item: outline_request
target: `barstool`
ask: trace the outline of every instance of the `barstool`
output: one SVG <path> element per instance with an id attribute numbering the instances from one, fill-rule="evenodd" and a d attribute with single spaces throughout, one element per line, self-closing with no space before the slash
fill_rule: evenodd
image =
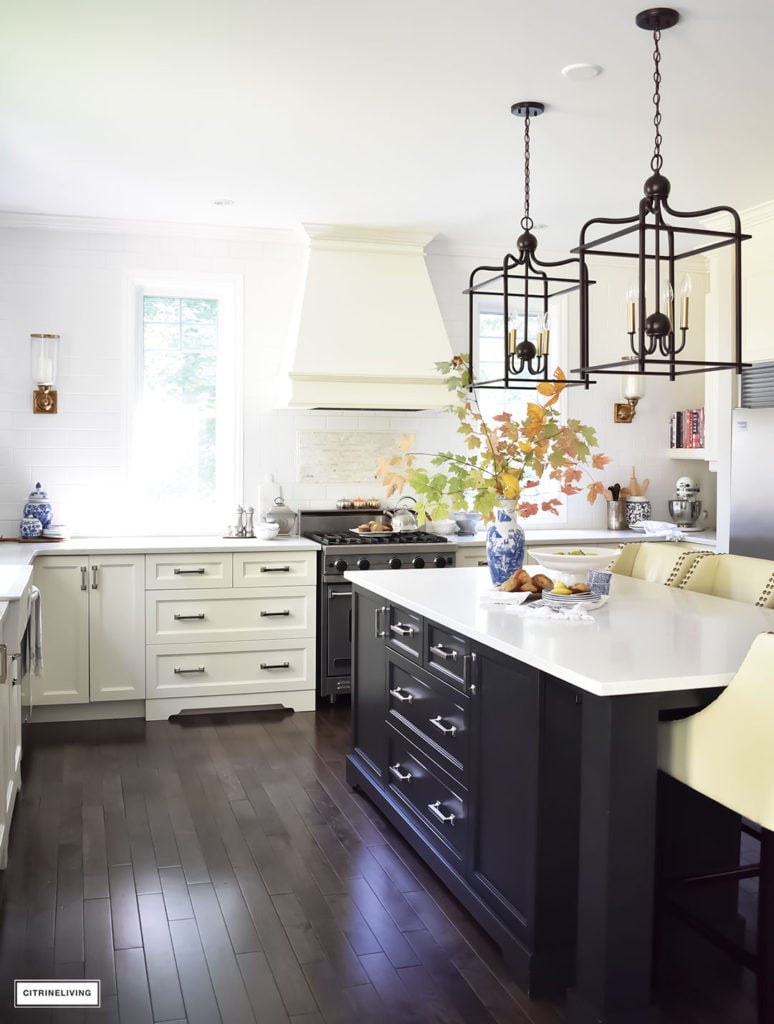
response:
<path id="1" fill-rule="evenodd" d="M 688 883 L 759 876 L 757 952 L 753 954 L 736 945 L 728 937 L 689 914 L 685 920 L 699 928 L 708 940 L 757 973 L 758 1024 L 774 1024 L 774 743 L 774 633 L 763 633 L 756 637 L 736 675 L 715 701 L 691 717 L 659 724 L 658 768 L 687 786 L 760 826 L 761 862 L 752 869 L 749 865 L 681 881 Z"/>
<path id="2" fill-rule="evenodd" d="M 693 566 L 710 552 L 693 544 L 682 542 L 651 541 L 625 544 L 608 567 L 614 573 L 628 576 L 651 582 L 659 582 L 669 586 L 678 586 Z"/>
<path id="3" fill-rule="evenodd" d="M 683 589 L 696 591 L 763 607 L 774 607 L 774 561 L 732 554 L 720 554 L 693 564 L 678 586 Z"/>

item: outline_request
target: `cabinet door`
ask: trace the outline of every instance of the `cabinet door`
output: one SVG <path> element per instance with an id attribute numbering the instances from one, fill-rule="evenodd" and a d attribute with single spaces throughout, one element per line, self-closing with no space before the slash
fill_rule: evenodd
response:
<path id="1" fill-rule="evenodd" d="M 38 705 L 83 703 L 89 701 L 88 559 L 84 556 L 67 556 L 38 557 L 34 564 L 34 582 L 41 594 L 41 611 L 43 624 L 43 670 L 40 676 L 30 676 L 30 702 L 32 707 Z"/>
<path id="2" fill-rule="evenodd" d="M 90 697 L 91 701 L 145 699 L 145 556 L 111 555 L 91 558 L 89 566 L 89 603 Z"/>
<path id="3" fill-rule="evenodd" d="M 458 544 L 456 552 L 456 567 L 480 567 L 488 565 L 486 553 L 486 546 L 483 542 L 482 544 Z"/>
<path id="4" fill-rule="evenodd" d="M 6 646 L 0 641 L 0 868 L 5 868 L 7 863 L 8 830 L 10 823 L 9 808 L 12 804 L 13 780 L 10 769 L 12 760 L 11 749 L 10 707 L 12 680 L 10 669 L 10 656 Z"/>
<path id="5" fill-rule="evenodd" d="M 357 653 L 352 675 L 354 748 L 356 754 L 379 779 L 384 779 L 387 759 L 387 745 L 385 725 L 387 706 L 385 639 L 389 609 L 383 606 L 383 599 L 355 590 L 353 592 L 355 649 Z"/>

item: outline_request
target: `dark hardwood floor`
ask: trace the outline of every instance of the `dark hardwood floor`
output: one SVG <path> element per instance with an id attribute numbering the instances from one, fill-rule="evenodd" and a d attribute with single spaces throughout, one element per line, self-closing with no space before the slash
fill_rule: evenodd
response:
<path id="1" fill-rule="evenodd" d="M 22 789 L 14 817 L 9 864 L 2 881 L 0 924 L 0 1022 L 70 1022 L 274 1024 L 557 1024 L 564 1019 L 561 1003 L 531 1001 L 517 988 L 494 945 L 368 802 L 344 782 L 344 757 L 349 748 L 349 708 L 341 704 L 312 713 L 261 712 L 187 717 L 157 724 L 138 720 L 26 726 Z M 754 1024 L 753 979 L 728 967 L 697 940 L 673 933 L 661 945 L 656 998 L 669 1024 Z M 102 1010 L 12 1010 L 12 978 L 101 978 Z"/>

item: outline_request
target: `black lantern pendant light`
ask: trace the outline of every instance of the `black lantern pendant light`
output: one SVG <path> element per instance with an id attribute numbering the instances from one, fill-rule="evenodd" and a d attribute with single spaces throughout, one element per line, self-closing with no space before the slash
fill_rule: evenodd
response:
<path id="1" fill-rule="evenodd" d="M 522 233 L 517 240 L 518 256 L 506 253 L 501 266 L 479 266 L 472 271 L 465 294 L 469 297 L 468 308 L 470 387 L 520 390 L 533 389 L 541 382 L 558 382 L 573 385 L 592 383 L 585 374 L 583 380 L 561 380 L 549 376 L 550 333 L 549 300 L 554 297 L 580 289 L 580 281 L 574 276 L 553 276 L 547 272 L 567 265 L 580 266 L 580 260 L 571 257 L 557 262 L 541 261 L 536 257 L 537 239 L 533 233 L 534 223 L 530 215 L 530 119 L 541 115 L 545 109 L 544 103 L 534 101 L 521 101 L 511 106 L 511 113 L 524 119 L 524 214 L 521 220 Z M 497 296 L 497 311 L 502 311 L 503 325 L 502 349 L 497 364 L 502 367 L 502 376 L 490 379 L 476 379 L 475 373 L 480 353 L 475 317 L 475 296 Z"/>
<path id="2" fill-rule="evenodd" d="M 653 33 L 654 49 L 653 93 L 655 138 L 650 177 L 646 180 L 638 214 L 627 218 L 595 218 L 582 227 L 579 244 L 573 251 L 580 254 L 581 266 L 580 319 L 580 366 L 572 371 L 586 380 L 588 373 L 667 376 L 672 381 L 679 375 L 726 369 L 742 371 L 741 330 L 741 242 L 751 236 L 742 234 L 739 214 L 729 206 L 719 206 L 693 212 L 676 211 L 669 205 L 670 181 L 662 173 L 660 33 L 678 23 L 679 12 L 665 7 L 645 10 L 636 16 L 637 26 Z M 689 328 L 690 275 L 685 274 L 677 285 L 678 261 L 727 246 L 733 247 L 734 313 L 734 361 L 707 361 L 681 357 L 686 345 Z M 631 355 L 617 362 L 592 365 L 590 351 L 588 276 L 586 261 L 588 255 L 617 257 L 637 261 L 636 283 L 627 291 L 625 321 Z M 705 227 L 704 219 L 728 214 L 734 227 L 730 232 Z M 679 319 L 676 315 L 675 298 L 679 287 Z M 596 228 L 602 231 L 601 237 L 588 240 Z M 677 220 L 668 223 L 666 214 Z"/>

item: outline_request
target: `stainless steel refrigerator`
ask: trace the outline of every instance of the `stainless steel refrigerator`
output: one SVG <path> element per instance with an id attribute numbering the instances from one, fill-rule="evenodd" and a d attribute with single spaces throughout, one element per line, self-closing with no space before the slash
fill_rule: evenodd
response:
<path id="1" fill-rule="evenodd" d="M 730 541 L 729 548 L 731 553 L 770 559 L 774 560 L 774 408 L 738 408 L 733 410 L 732 425 Z"/>

